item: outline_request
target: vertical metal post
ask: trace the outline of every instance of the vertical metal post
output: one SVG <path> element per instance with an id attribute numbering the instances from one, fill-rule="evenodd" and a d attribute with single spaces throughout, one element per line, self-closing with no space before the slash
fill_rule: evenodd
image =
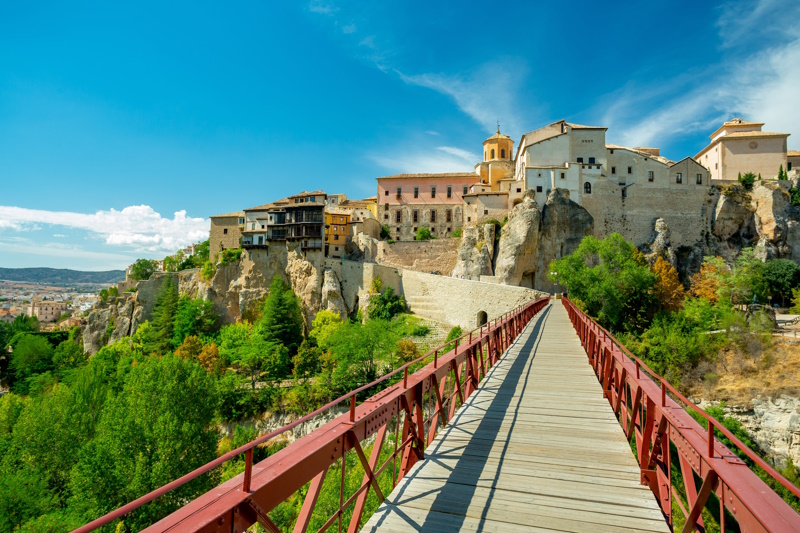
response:
<path id="1" fill-rule="evenodd" d="M 404 388 L 407 388 L 408 371 L 408 367 L 405 367 L 404 371 L 404 375 L 403 384 Z"/>
<path id="2" fill-rule="evenodd" d="M 666 392 L 665 383 L 663 379 L 661 379 L 661 406 L 664 407 L 666 406 Z"/>
<path id="3" fill-rule="evenodd" d="M 246 457 L 246 462 L 244 474 L 243 484 L 242 488 L 243 492 L 250 492 L 251 484 L 252 471 L 253 457 L 253 452 L 252 448 L 248 448 L 245 453 Z"/>
<path id="4" fill-rule="evenodd" d="M 438 350 L 437 348 L 434 352 L 434 368 L 438 368 Z"/>
<path id="5" fill-rule="evenodd" d="M 708 457 L 713 459 L 714 455 L 714 427 L 710 418 L 707 423 L 708 431 Z"/>
<path id="6" fill-rule="evenodd" d="M 353 394 L 350 398 L 350 407 L 349 418 L 351 423 L 354 423 L 355 417 L 356 401 L 355 394 Z"/>

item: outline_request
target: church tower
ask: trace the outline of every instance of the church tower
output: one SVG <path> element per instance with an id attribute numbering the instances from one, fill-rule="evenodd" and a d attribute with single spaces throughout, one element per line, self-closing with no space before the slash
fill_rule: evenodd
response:
<path id="1" fill-rule="evenodd" d="M 489 185 L 491 191 L 500 191 L 499 181 L 503 179 L 508 179 L 513 177 L 514 168 L 513 161 L 513 147 L 514 141 L 507 135 L 500 133 L 500 127 L 498 122 L 497 132 L 483 142 L 483 147 L 484 157 L 483 161 L 476 166 L 476 171 L 480 176 L 482 184 Z"/>

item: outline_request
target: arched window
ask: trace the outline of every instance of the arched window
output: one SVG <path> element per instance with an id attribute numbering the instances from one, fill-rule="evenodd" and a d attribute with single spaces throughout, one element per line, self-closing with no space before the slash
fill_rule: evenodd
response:
<path id="1" fill-rule="evenodd" d="M 486 324 L 488 320 L 487 312 L 483 311 L 479 311 L 477 315 L 476 325 L 479 327 Z"/>
<path id="2" fill-rule="evenodd" d="M 501 149 L 501 157 L 503 160 L 506 156 L 505 155 L 505 150 L 503 149 Z"/>
<path id="3" fill-rule="evenodd" d="M 587 182 L 584 185 L 584 193 L 589 194 L 591 194 L 592 190 L 591 183 Z"/>
<path id="4" fill-rule="evenodd" d="M 495 157 L 495 151 L 493 148 L 491 151 L 491 158 L 494 159 Z"/>

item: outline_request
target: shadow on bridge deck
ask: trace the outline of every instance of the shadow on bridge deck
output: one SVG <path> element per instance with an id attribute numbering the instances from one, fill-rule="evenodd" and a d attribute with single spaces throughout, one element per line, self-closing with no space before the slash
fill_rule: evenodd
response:
<path id="1" fill-rule="evenodd" d="M 548 306 L 534 319 L 426 451 L 425 460 L 418 463 L 398 485 L 361 531 L 612 531 L 669 531 L 650 489 L 639 484 L 639 470 L 625 437 L 586 361 L 586 357 L 562 306 Z"/>

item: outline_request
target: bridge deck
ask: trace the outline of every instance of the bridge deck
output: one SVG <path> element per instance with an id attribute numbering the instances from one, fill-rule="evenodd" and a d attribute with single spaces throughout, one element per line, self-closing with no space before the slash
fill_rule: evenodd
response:
<path id="1" fill-rule="evenodd" d="M 558 302 L 541 311 L 442 432 L 425 451 L 425 460 L 417 463 L 365 525 L 362 531 L 523 531 L 669 531 L 650 489 L 639 483 L 639 469 L 625 437 L 597 382 L 563 306 Z"/>

